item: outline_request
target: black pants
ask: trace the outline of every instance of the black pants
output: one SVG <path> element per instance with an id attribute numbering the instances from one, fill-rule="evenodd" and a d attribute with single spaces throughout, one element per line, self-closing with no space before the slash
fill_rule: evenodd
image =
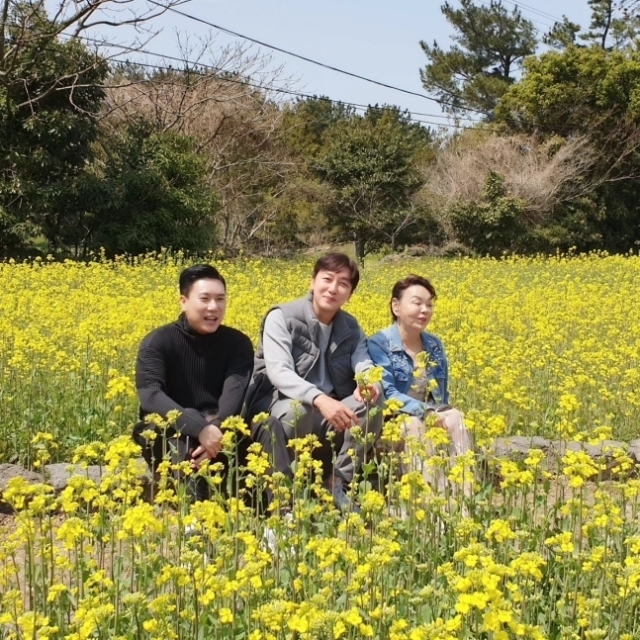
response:
<path id="1" fill-rule="evenodd" d="M 156 472 L 158 466 L 167 455 L 172 465 L 191 460 L 191 452 L 199 446 L 199 440 L 191 436 L 177 436 L 174 430 L 170 429 L 164 434 L 158 432 L 155 440 L 148 440 L 141 434 L 155 427 L 143 421 L 135 425 L 133 432 L 133 439 L 142 449 L 142 455 L 152 472 Z M 173 476 L 176 483 L 184 483 L 189 497 L 192 502 L 206 500 L 211 498 L 211 486 L 206 477 L 191 475 L 186 477 L 182 474 L 175 472 Z M 234 461 L 232 493 L 235 493 L 238 466 L 246 465 L 246 452 L 249 443 L 246 438 L 240 438 L 237 444 L 237 461 Z M 223 467 L 222 475 L 223 481 L 219 486 L 221 491 L 226 494 L 228 485 L 230 465 L 227 455 L 220 453 L 211 463 L 221 463 Z"/>

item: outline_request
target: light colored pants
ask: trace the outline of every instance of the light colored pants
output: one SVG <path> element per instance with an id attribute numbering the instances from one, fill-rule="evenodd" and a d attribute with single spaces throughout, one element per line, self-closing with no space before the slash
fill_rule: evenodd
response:
<path id="1" fill-rule="evenodd" d="M 368 450 L 371 446 L 371 435 L 367 439 L 367 434 L 373 434 L 376 440 L 379 436 L 382 428 L 382 414 L 379 410 L 376 416 L 367 422 L 367 407 L 365 403 L 359 402 L 352 395 L 339 401 L 356 414 L 359 424 L 363 431 L 363 439 L 370 443 L 366 445 L 353 437 L 350 429 L 341 432 L 336 432 L 335 441 L 338 452 L 333 471 L 334 475 L 340 478 L 346 483 L 350 483 L 358 472 Z M 292 400 L 284 398 L 275 402 L 269 412 L 273 418 L 277 419 L 281 425 L 287 440 L 294 438 L 301 438 L 311 434 L 316 435 L 321 442 L 326 442 L 328 433 L 335 430 L 323 417 L 319 410 L 309 405 L 297 403 L 297 406 L 292 406 Z M 350 450 L 354 451 L 354 456 L 349 455 Z"/>
<path id="2" fill-rule="evenodd" d="M 438 417 L 442 420 L 444 428 L 447 432 L 450 440 L 449 451 L 451 464 L 455 463 L 455 457 L 464 454 L 472 449 L 472 441 L 469 431 L 465 426 L 462 414 L 459 410 L 452 408 L 437 413 Z M 414 456 L 411 464 L 412 470 L 421 470 L 425 479 L 429 485 L 441 491 L 445 490 L 446 482 L 444 469 L 431 467 L 423 462 L 418 456 Z M 433 455 L 434 450 L 431 442 L 425 439 L 426 426 L 424 422 L 418 418 L 412 416 L 405 427 L 405 437 L 412 437 L 417 439 L 424 445 L 427 455 Z M 471 495 L 472 489 L 471 482 L 464 482 L 464 492 L 467 496 Z"/>

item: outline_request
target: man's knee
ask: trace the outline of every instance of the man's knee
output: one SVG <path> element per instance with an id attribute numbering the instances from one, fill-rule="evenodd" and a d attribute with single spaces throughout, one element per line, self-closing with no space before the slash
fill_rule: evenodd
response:
<path id="1" fill-rule="evenodd" d="M 271 450 L 274 444 L 281 441 L 286 441 L 286 437 L 282 423 L 276 416 L 270 415 L 264 420 L 251 424 L 251 436 L 254 441 L 258 442 L 262 445 L 264 450 Z"/>
<path id="2" fill-rule="evenodd" d="M 312 413 L 314 409 L 311 405 L 305 404 L 301 402 L 293 400 L 282 400 L 275 403 L 270 413 L 278 418 L 282 423 L 294 423 L 299 420 L 304 418 L 308 414 Z"/>
<path id="3" fill-rule="evenodd" d="M 286 399 L 275 402 L 270 411 L 271 416 L 279 420 L 285 433 L 290 438 L 307 435 L 312 432 L 315 415 L 319 411 L 310 405 L 301 403 L 302 402 Z"/>

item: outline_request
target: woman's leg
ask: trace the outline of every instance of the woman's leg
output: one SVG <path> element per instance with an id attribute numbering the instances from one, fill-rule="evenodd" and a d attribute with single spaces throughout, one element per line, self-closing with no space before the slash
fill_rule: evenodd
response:
<path id="1" fill-rule="evenodd" d="M 470 434 L 468 430 L 465 426 L 462 414 L 458 409 L 453 408 L 437 413 L 442 420 L 442 425 L 446 430 L 450 438 L 451 442 L 450 448 L 452 457 L 463 454 L 472 449 L 472 442 Z"/>
<path id="2" fill-rule="evenodd" d="M 427 484 L 435 491 L 443 492 L 445 488 L 446 481 L 443 469 L 433 457 L 435 452 L 434 446 L 425 436 L 426 428 L 424 422 L 415 417 L 411 417 L 406 424 L 405 429 L 405 442 L 408 439 L 416 441 L 420 445 L 421 453 L 413 452 L 411 457 L 410 470 L 421 472 Z M 411 443 L 407 448 L 405 443 L 405 450 L 409 449 L 409 453 L 411 453 Z"/>
<path id="3" fill-rule="evenodd" d="M 452 408 L 438 413 L 440 423 L 447 432 L 451 441 L 450 446 L 450 454 L 451 464 L 455 464 L 455 457 L 464 454 L 473 449 L 472 441 L 470 433 L 464 424 L 462 413 L 458 409 Z M 473 492 L 473 479 L 472 477 L 463 481 L 463 491 L 465 496 L 470 497 Z"/>

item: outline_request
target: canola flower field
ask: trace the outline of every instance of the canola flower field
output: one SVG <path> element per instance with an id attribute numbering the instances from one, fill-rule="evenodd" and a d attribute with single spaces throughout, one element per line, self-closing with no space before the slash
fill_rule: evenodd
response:
<path id="1" fill-rule="evenodd" d="M 16 511 L 0 528 L 0 638 L 37 640 L 237 638 L 251 640 L 388 638 L 392 640 L 633 639 L 640 637 L 640 546 L 638 469 L 623 447 L 610 452 L 610 463 L 602 464 L 574 450 L 552 459 L 537 449 L 512 461 L 493 457 L 487 448 L 495 436 L 519 433 L 597 442 L 613 437 L 628 441 L 638 436 L 640 317 L 640 258 L 607 256 L 371 262 L 349 307 L 369 334 L 388 324 L 388 295 L 394 280 L 412 271 L 431 277 L 439 293 L 432 330 L 444 340 L 451 366 L 452 398 L 465 413 L 477 445 L 475 452 L 450 462 L 442 429 L 429 430 L 436 454 L 428 456 L 418 443 L 408 443 L 408 453 L 396 453 L 400 418 L 390 415 L 383 433 L 384 450 L 365 464 L 361 481 L 350 489 L 363 510 L 341 518 L 324 487 L 312 437 L 296 442 L 295 482 L 268 475 L 266 455 L 254 448 L 244 469 L 238 498 L 230 497 L 214 466 L 203 471 L 216 492 L 213 501 L 189 506 L 183 485 L 175 490 L 169 462 L 162 464 L 150 500 L 144 501 L 139 452 L 127 434 L 137 414 L 133 373 L 137 343 L 150 329 L 177 316 L 176 284 L 182 261 L 165 255 L 85 264 L 44 261 L 1 265 L 0 462 L 19 460 L 35 469 L 52 460 L 105 465 L 100 481 L 78 474 L 59 496 L 49 485 L 12 480 L 3 497 Z M 246 261 L 216 263 L 230 284 L 228 322 L 256 338 L 262 314 L 271 304 L 302 295 L 308 287 L 310 262 Z M 416 457 L 448 479 L 443 492 L 428 485 L 419 471 L 397 472 Z M 247 499 L 269 484 L 277 497 L 274 510 L 263 514 Z M 242 421 L 233 419 L 225 423 L 225 446 L 231 456 Z M 278 534 L 275 551 L 263 543 L 266 527 Z M 278 504 L 293 503 L 291 517 L 279 515 Z"/>
<path id="2" fill-rule="evenodd" d="M 394 281 L 412 271 L 428 276 L 437 288 L 438 300 L 430 329 L 443 339 L 450 363 L 452 398 L 477 429 L 476 438 L 519 433 L 557 437 L 609 433 L 623 441 L 639 437 L 640 409 L 640 257 L 590 257 L 578 258 L 486 260 L 437 260 L 413 259 L 369 264 L 347 309 L 357 316 L 368 335 L 390 324 L 388 299 Z M 137 418 L 134 373 L 137 345 L 148 331 L 178 317 L 177 281 L 182 261 L 163 256 L 129 261 L 98 261 L 88 264 L 39 261 L 20 264 L 0 263 L 0 462 L 18 459 L 30 466 L 34 460 L 29 436 L 38 430 L 51 432 L 59 446 L 57 454 L 63 462 L 76 445 L 95 440 L 105 441 L 124 432 Z M 307 292 L 312 262 L 253 261 L 215 262 L 228 280 L 229 306 L 226 323 L 243 330 L 256 342 L 261 320 L 270 305 L 299 297 Z"/>

